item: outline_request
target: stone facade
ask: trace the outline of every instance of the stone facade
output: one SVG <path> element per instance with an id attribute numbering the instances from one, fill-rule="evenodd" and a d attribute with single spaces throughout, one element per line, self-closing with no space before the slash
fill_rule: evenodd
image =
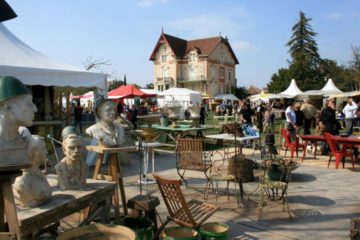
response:
<path id="1" fill-rule="evenodd" d="M 221 37 L 217 37 L 188 41 L 181 39 L 162 33 L 156 46 L 150 58 L 154 63 L 154 88 L 160 92 L 172 87 L 188 88 L 200 92 L 204 95 L 212 97 L 220 94 L 231 93 L 236 85 L 235 67 L 238 61 L 227 39 Z"/>

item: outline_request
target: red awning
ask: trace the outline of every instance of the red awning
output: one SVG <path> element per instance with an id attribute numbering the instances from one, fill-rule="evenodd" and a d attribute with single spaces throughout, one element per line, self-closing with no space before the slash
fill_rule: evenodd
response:
<path id="1" fill-rule="evenodd" d="M 157 95 L 155 94 L 149 94 L 145 93 L 137 88 L 133 85 L 127 85 L 125 86 L 120 86 L 120 87 L 113 90 L 108 93 L 108 97 L 111 99 L 122 98 L 131 98 L 138 97 L 143 98 L 150 97 L 154 97 Z"/>

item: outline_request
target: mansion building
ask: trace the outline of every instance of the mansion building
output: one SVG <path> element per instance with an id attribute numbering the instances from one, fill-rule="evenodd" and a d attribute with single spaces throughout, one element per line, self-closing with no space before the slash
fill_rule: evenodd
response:
<path id="1" fill-rule="evenodd" d="M 229 43 L 228 39 L 221 36 L 201 39 L 189 40 L 189 41 L 166 34 L 162 33 L 149 59 L 154 62 L 154 90 L 162 91 L 174 87 L 191 89 L 200 92 L 203 96 L 214 97 L 220 94 L 233 93 L 237 83 L 235 73 L 235 67 L 239 63 Z"/>

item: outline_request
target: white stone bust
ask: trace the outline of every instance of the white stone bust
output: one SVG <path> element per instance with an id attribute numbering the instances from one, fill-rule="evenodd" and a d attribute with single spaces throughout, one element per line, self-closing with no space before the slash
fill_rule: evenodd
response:
<path id="1" fill-rule="evenodd" d="M 49 200 L 52 194 L 52 190 L 43 172 L 39 168 L 41 164 L 45 164 L 47 161 L 47 151 L 45 143 L 43 139 L 37 135 L 31 135 L 29 131 L 24 127 L 22 136 L 26 139 L 27 145 L 27 149 L 28 157 L 32 164 L 30 168 L 23 170 L 22 176 L 18 177 L 15 181 L 13 186 L 19 195 L 19 200 L 21 204 L 27 206 L 31 207 L 35 207 L 45 203 Z"/>
<path id="2" fill-rule="evenodd" d="M 115 103 L 109 100 L 105 100 L 99 104 L 95 111 L 98 117 L 99 122 L 93 125 L 86 129 L 86 133 L 96 139 L 99 145 L 107 147 L 117 147 L 124 143 L 125 141 L 124 129 L 118 123 L 114 123 L 116 116 Z"/>
<path id="3" fill-rule="evenodd" d="M 0 102 L 0 166 L 15 165 L 25 163 L 29 163 L 25 153 L 25 147 L 26 143 L 20 136 L 18 130 L 20 126 L 29 127 L 33 125 L 34 114 L 37 110 L 36 106 L 32 103 L 32 95 L 28 94 L 23 94 L 1 101 Z"/>
<path id="4" fill-rule="evenodd" d="M 77 135 L 71 134 L 64 139 L 62 143 L 65 157 L 61 161 L 55 165 L 55 170 L 57 174 L 58 186 L 63 190 L 70 190 L 81 189 L 85 188 L 86 184 L 87 165 L 83 158 L 82 152 L 83 146 L 81 138 Z"/>
<path id="5" fill-rule="evenodd" d="M 200 108 L 199 104 L 191 104 L 188 108 L 188 109 L 190 113 L 190 118 L 195 119 L 200 118 Z"/>

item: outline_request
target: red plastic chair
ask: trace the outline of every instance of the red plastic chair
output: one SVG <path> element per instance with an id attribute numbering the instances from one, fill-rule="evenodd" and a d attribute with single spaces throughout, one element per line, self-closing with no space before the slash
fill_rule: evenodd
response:
<path id="1" fill-rule="evenodd" d="M 350 150 L 349 152 L 348 149 L 347 144 L 344 144 L 341 150 L 338 150 L 338 149 L 334 140 L 333 139 L 333 135 L 329 133 L 324 133 L 325 138 L 329 146 L 331 153 L 330 158 L 329 156 L 328 167 L 329 167 L 332 156 L 334 156 L 336 161 L 336 169 L 338 168 L 340 161 L 346 157 L 350 157 L 352 161 L 352 166 L 354 170 L 354 164 L 355 162 L 353 156 L 353 152 Z M 345 164 L 343 160 L 343 169 Z"/>
<path id="2" fill-rule="evenodd" d="M 292 160 L 294 155 L 295 149 L 296 151 L 296 157 L 298 157 L 298 151 L 300 147 L 303 151 L 305 151 L 305 147 L 304 144 L 300 143 L 299 143 L 298 139 L 296 142 L 292 142 L 290 132 L 286 129 L 282 128 L 281 130 L 281 134 L 285 140 L 285 158 L 288 150 L 289 149 L 290 149 L 291 157 Z"/>

